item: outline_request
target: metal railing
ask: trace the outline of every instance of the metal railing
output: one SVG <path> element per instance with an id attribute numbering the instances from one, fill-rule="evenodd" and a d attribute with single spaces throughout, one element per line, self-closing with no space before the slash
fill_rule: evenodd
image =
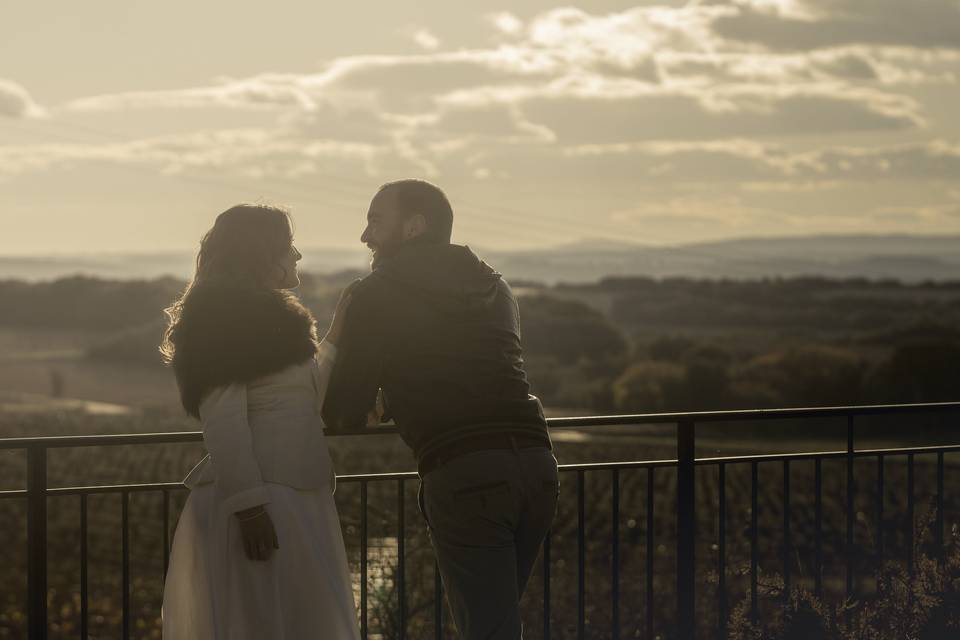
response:
<path id="1" fill-rule="evenodd" d="M 561 465 L 561 473 L 575 475 L 577 491 L 577 638 L 586 638 L 586 595 L 585 474 L 609 473 L 611 482 L 610 599 L 611 638 L 621 637 L 620 475 L 623 470 L 647 470 L 645 601 L 629 603 L 645 610 L 645 638 L 654 639 L 654 476 L 657 468 L 676 468 L 676 627 L 671 635 L 688 640 L 696 636 L 696 526 L 695 469 L 699 466 L 716 466 L 718 475 L 717 586 L 717 634 L 724 638 L 728 616 L 726 523 L 727 519 L 726 470 L 734 464 L 749 464 L 751 473 L 750 546 L 750 610 L 755 619 L 758 613 L 758 465 L 781 462 L 783 471 L 783 523 L 782 568 L 785 593 L 789 593 L 791 581 L 791 462 L 812 461 L 815 466 L 815 591 L 820 596 L 823 586 L 822 461 L 833 459 L 846 459 L 846 504 L 845 543 L 848 554 L 853 552 L 855 517 L 854 459 L 869 457 L 878 459 L 876 485 L 878 491 L 876 557 L 881 562 L 884 552 L 883 525 L 884 461 L 896 455 L 907 459 L 908 564 L 913 569 L 914 456 L 936 454 L 937 480 L 934 533 L 937 545 L 943 546 L 944 455 L 960 451 L 960 444 L 863 450 L 855 448 L 854 428 L 857 418 L 882 415 L 949 414 L 960 411 L 960 402 L 905 405 L 888 405 L 555 418 L 548 421 L 551 429 L 587 428 L 603 426 L 676 424 L 676 459 Z M 80 636 L 88 638 L 87 497 L 93 494 L 121 494 L 122 614 L 122 638 L 130 637 L 130 592 L 129 495 L 140 492 L 161 492 L 163 499 L 163 564 L 166 569 L 170 544 L 169 535 L 170 493 L 186 489 L 180 482 L 50 488 L 47 484 L 47 452 L 51 449 L 80 447 L 201 442 L 200 432 L 17 438 L 0 439 L 0 450 L 25 450 L 27 458 L 27 489 L 0 491 L 0 499 L 25 499 L 27 503 L 28 572 L 28 637 L 32 640 L 47 639 L 47 498 L 68 495 L 80 497 Z M 823 418 L 844 419 L 847 443 L 846 450 L 699 458 L 695 457 L 696 425 L 705 423 L 811 419 Z M 405 635 L 407 615 L 405 535 L 405 486 L 418 478 L 416 473 L 338 475 L 338 483 L 360 483 L 360 618 L 363 638 L 368 636 L 368 517 L 368 484 L 394 482 L 397 487 L 397 603 L 401 638 Z M 542 549 L 543 603 L 543 637 L 551 638 L 551 538 L 548 534 Z M 440 572 L 434 571 L 434 609 L 436 638 L 443 638 Z M 361 432 L 329 432 L 330 436 L 397 433 L 392 427 Z M 844 585 L 848 596 L 854 592 L 854 565 L 848 561 Z"/>

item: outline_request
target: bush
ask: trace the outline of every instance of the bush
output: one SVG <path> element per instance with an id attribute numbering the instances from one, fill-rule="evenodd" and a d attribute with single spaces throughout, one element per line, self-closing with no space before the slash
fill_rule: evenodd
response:
<path id="1" fill-rule="evenodd" d="M 527 356 L 552 357 L 562 364 L 573 364 L 580 360 L 601 361 L 605 359 L 620 357 L 628 351 L 629 346 L 624 336 L 602 313 L 578 301 L 564 300 L 543 296 L 531 296 L 521 298 L 520 305 L 524 351 Z"/>
<path id="2" fill-rule="evenodd" d="M 750 617 L 750 603 L 749 596 L 733 610 L 728 627 L 728 639 L 733 640 L 799 640 L 813 639 L 838 640 L 944 640 L 960 637 L 960 532 L 955 526 L 942 554 L 934 547 L 924 547 L 924 538 L 932 540 L 933 509 L 929 515 L 915 540 L 916 569 L 911 574 L 901 563 L 887 562 L 880 572 L 877 597 L 858 606 L 852 601 L 833 606 L 826 605 L 809 592 L 798 588 L 791 591 L 788 605 L 768 620 L 753 622 Z M 775 578 L 764 583 L 765 595 L 783 598 L 783 581 Z"/>

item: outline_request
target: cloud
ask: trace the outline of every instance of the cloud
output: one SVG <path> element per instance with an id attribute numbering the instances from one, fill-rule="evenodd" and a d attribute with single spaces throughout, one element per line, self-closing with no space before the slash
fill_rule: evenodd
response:
<path id="1" fill-rule="evenodd" d="M 609 143 L 668 138 L 722 138 L 742 136 L 811 135 L 845 131 L 896 130 L 910 129 L 920 124 L 917 104 L 883 93 L 855 92 L 848 95 L 798 90 L 771 91 L 762 87 L 739 87 L 709 94 L 638 96 L 631 99 L 577 98 L 531 100 L 522 107 L 529 120 L 551 129 L 561 144 Z"/>
<path id="2" fill-rule="evenodd" d="M 560 141 L 581 142 L 596 132 L 595 142 L 609 142 L 614 135 L 645 138 L 644 129 L 664 127 L 659 137 L 679 135 L 680 119 L 690 136 L 725 137 L 743 135 L 812 135 L 844 131 L 901 130 L 925 124 L 922 105 L 903 88 L 915 84 L 956 82 L 952 71 L 939 68 L 946 53 L 838 42 L 828 48 L 805 51 L 775 51 L 738 40 L 718 27 L 752 16 L 790 27 L 815 24 L 828 31 L 832 20 L 847 20 L 866 6 L 858 0 L 849 0 L 846 12 L 829 11 L 833 4 L 810 0 L 703 0 L 678 7 L 650 5 L 597 15 L 576 8 L 552 9 L 524 22 L 506 11 L 486 17 L 499 38 L 487 47 L 440 52 L 438 38 L 423 26 L 410 33 L 426 51 L 413 54 L 358 55 L 336 58 L 313 73 L 269 73 L 241 79 L 223 79 L 207 87 L 95 96 L 68 103 L 66 111 L 209 107 L 274 110 L 283 115 L 321 113 L 332 118 L 332 129 L 341 117 L 352 122 L 363 111 L 392 137 L 406 137 L 415 123 L 435 123 L 452 109 L 493 109 L 499 104 L 519 109 L 523 119 L 541 131 L 554 131 Z M 890 0 L 877 0 L 890 9 Z"/>
<path id="3" fill-rule="evenodd" d="M 438 49 L 441 44 L 440 40 L 431 32 L 427 29 L 421 28 L 413 31 L 411 37 L 418 46 L 427 51 L 433 51 Z"/>
<path id="4" fill-rule="evenodd" d="M 302 78 L 294 74 L 266 74 L 241 80 L 225 79 L 215 85 L 174 90 L 129 92 L 91 96 L 71 101 L 62 107 L 68 111 L 112 111 L 149 108 L 190 108 L 207 107 L 273 109 L 280 107 L 294 107 L 308 112 L 316 107 L 316 101 L 304 85 Z"/>
<path id="5" fill-rule="evenodd" d="M 709 198 L 699 194 L 670 197 L 658 202 L 646 202 L 612 212 L 609 217 L 615 223 L 630 226 L 640 225 L 649 226 L 671 226 L 675 234 L 679 234 L 678 240 L 698 227 L 709 226 L 728 235 L 736 235 L 754 229 L 758 226 L 771 226 L 790 222 L 790 216 L 772 208 L 753 205 L 734 194 Z"/>
<path id="6" fill-rule="evenodd" d="M 20 85 L 12 81 L 0 78 L 0 117 L 15 118 L 21 118 L 38 117 L 44 115 L 44 110 L 34 102 L 27 90 Z"/>
<path id="7" fill-rule="evenodd" d="M 748 191 L 821 190 L 842 184 L 898 181 L 908 183 L 937 181 L 951 183 L 960 179 L 960 144 L 943 140 L 864 149 L 850 146 L 830 147 L 809 151 L 792 151 L 782 144 L 766 143 L 750 138 L 709 141 L 663 140 L 646 142 L 572 146 L 565 148 L 563 156 L 571 162 L 573 171 L 595 170 L 600 166 L 612 171 L 616 166 L 632 168 L 634 177 L 673 182 L 729 181 L 742 183 Z"/>
<path id="8" fill-rule="evenodd" d="M 362 171 L 373 173 L 379 156 L 385 153 L 385 149 L 374 145 L 327 140 L 304 141 L 279 135 L 276 131 L 256 129 L 206 131 L 103 144 L 48 144 L 0 146 L 0 174 L 11 175 L 78 163 L 107 163 L 131 166 L 147 166 L 165 173 L 177 173 L 198 169 L 236 169 L 251 176 L 253 168 L 258 175 L 283 174 L 308 162 L 333 168 L 344 163 L 352 163 Z"/>
<path id="9" fill-rule="evenodd" d="M 523 22 L 513 14 L 509 12 L 504 11 L 488 15 L 487 19 L 500 33 L 508 35 L 517 35 L 523 28 Z"/>
<path id="10" fill-rule="evenodd" d="M 843 147 L 821 151 L 799 156 L 805 158 L 804 166 L 808 168 L 804 173 L 813 176 L 831 176 L 846 180 L 876 180 L 955 181 L 960 178 L 960 144 L 941 140 L 936 140 L 923 144 L 911 144 L 875 149 L 866 149 L 854 147 Z"/>
<path id="11" fill-rule="evenodd" d="M 266 73 L 244 78 L 219 78 L 205 85 L 162 91 L 143 91 L 92 96 L 72 101 L 53 113 L 205 108 L 260 111 L 275 116 L 275 127 L 259 130 L 208 132 L 112 145 L 0 148 L 7 172 L 80 161 L 143 164 L 166 172 L 218 168 L 258 176 L 308 174 L 341 163 L 368 174 L 412 172 L 430 176 L 465 176 L 491 184 L 508 179 L 559 180 L 607 185 L 725 183 L 770 194 L 788 184 L 814 193 L 828 185 L 882 178 L 925 182 L 956 174 L 952 151 L 926 146 L 938 112 L 927 113 L 923 84 L 939 87 L 954 84 L 960 52 L 883 37 L 866 43 L 849 36 L 851 21 L 878 20 L 860 0 L 699 0 L 676 6 L 651 4 L 604 13 L 561 7 L 523 18 L 504 11 L 481 19 L 489 37 L 474 47 L 452 50 L 425 24 L 403 31 L 420 49 L 408 53 L 340 56 L 311 71 Z M 888 140 L 914 140 L 912 146 L 860 150 L 853 147 L 822 147 L 834 136 L 866 140 L 865 131 Z M 832 33 L 834 23 L 847 35 L 832 35 L 813 47 L 796 46 L 809 28 Z M 736 25 L 757 24 L 758 32 L 738 33 Z M 891 13 L 891 0 L 877 0 L 879 9 Z"/>
<path id="12" fill-rule="evenodd" d="M 925 48 L 960 49 L 960 5 L 954 0 L 811 0 L 798 0 L 792 3 L 734 0 L 730 2 L 710 3 L 735 7 L 735 11 L 717 17 L 713 25 L 718 36 L 741 41 L 758 43 L 775 50 L 804 50 L 852 44 L 868 44 Z M 784 4 L 794 5 L 794 12 L 782 10 Z"/>

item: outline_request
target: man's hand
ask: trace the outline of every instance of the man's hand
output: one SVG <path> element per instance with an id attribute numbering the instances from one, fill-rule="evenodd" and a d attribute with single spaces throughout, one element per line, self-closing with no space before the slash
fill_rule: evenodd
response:
<path id="1" fill-rule="evenodd" d="M 273 522 L 263 505 L 259 505 L 251 508 L 236 512 L 235 515 L 238 519 L 246 555 L 250 560 L 265 561 L 269 559 L 274 549 L 279 549 L 278 541 Z"/>

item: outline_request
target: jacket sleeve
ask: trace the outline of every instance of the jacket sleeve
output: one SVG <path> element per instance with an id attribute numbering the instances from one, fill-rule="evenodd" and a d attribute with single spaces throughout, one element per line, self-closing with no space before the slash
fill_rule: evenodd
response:
<path id="1" fill-rule="evenodd" d="M 332 368 L 324 404 L 323 417 L 326 424 L 335 429 L 360 429 L 365 427 L 367 414 L 375 405 L 377 393 L 381 383 L 386 327 L 380 326 L 385 314 L 376 308 L 374 297 L 367 291 L 364 296 L 355 294 L 347 313 L 335 363 Z"/>
<path id="2" fill-rule="evenodd" d="M 245 384 L 235 383 L 214 389 L 205 396 L 199 407 L 204 442 L 216 473 L 216 484 L 224 496 L 224 506 L 231 513 L 269 502 L 269 495 L 262 479 L 260 469 L 253 451 L 252 435 L 247 418 L 247 393 Z"/>

